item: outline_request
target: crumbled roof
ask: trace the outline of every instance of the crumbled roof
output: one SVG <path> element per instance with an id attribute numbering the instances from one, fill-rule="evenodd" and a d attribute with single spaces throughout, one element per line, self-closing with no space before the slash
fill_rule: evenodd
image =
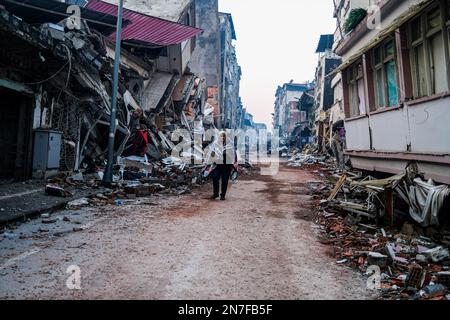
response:
<path id="1" fill-rule="evenodd" d="M 183 15 L 187 7 L 193 0 L 124 0 L 124 7 L 131 10 L 144 14 L 156 17 L 174 22 L 179 22 Z M 117 0 L 103 0 L 106 2 L 117 5 Z"/>

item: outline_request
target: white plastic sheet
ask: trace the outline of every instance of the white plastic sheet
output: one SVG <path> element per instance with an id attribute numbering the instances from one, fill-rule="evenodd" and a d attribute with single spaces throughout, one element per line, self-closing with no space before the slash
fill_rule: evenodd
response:
<path id="1" fill-rule="evenodd" d="M 405 181 L 395 189 L 398 193 L 410 206 L 410 214 L 413 219 L 423 227 L 438 226 L 439 222 L 438 215 L 443 205 L 445 200 L 450 194 L 450 188 L 445 185 L 438 186 L 431 180 L 426 182 L 419 178 L 416 178 L 413 185 L 408 186 Z"/>

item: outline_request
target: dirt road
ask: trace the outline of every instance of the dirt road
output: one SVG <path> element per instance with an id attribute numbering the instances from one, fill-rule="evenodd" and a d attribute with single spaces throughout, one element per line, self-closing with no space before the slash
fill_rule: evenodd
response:
<path id="1" fill-rule="evenodd" d="M 313 227 L 311 201 L 305 184 L 318 178 L 305 170 L 283 168 L 276 177 L 252 176 L 231 186 L 227 202 L 206 200 L 210 193 L 209 186 L 194 190 L 189 194 L 173 197 L 161 195 L 146 199 L 140 204 L 65 211 L 56 214 L 57 222 L 49 225 L 43 224 L 40 219 L 21 225 L 14 231 L 15 237 L 0 240 L 0 299 L 30 299 L 222 299 L 370 299 L 363 279 L 354 271 L 337 265 L 329 253 L 330 248 L 318 243 Z M 69 290 L 67 284 L 69 266 L 79 266 L 81 290 Z M 72 232 L 74 226 L 82 227 L 83 231 Z"/>

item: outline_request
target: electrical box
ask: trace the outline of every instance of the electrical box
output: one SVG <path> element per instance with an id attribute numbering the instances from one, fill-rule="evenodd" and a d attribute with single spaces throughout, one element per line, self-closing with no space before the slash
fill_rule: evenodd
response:
<path id="1" fill-rule="evenodd" d="M 34 131 L 33 167 L 33 178 L 38 179 L 44 179 L 53 174 L 58 173 L 60 166 L 60 156 L 62 136 L 62 132 L 43 129 L 38 129 Z"/>

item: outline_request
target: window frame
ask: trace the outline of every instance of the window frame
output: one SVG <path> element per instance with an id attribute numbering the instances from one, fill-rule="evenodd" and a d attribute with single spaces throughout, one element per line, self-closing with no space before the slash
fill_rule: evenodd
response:
<path id="1" fill-rule="evenodd" d="M 348 101 L 348 114 L 350 118 L 357 117 L 364 115 L 366 113 L 361 113 L 360 107 L 362 102 L 359 93 L 359 86 L 358 88 L 359 80 L 365 82 L 364 68 L 362 59 L 358 59 L 344 71 L 347 73 L 347 79 Z M 352 101 L 353 95 L 352 90 L 356 90 L 357 95 L 359 100 L 359 103 L 357 107 L 358 113 L 354 115 L 353 110 Z M 362 99 L 365 99 L 365 96 L 363 95 Z M 361 72 L 358 71 L 361 69 Z"/>
<path id="2" fill-rule="evenodd" d="M 394 107 L 398 107 L 400 103 L 399 94 L 399 84 L 400 86 L 399 75 L 396 45 L 396 40 L 394 36 L 390 36 L 372 50 L 371 59 L 373 78 L 374 101 L 375 109 L 378 109 Z M 393 61 L 395 65 L 396 89 L 396 93 L 397 101 L 395 105 L 390 105 L 389 85 L 388 76 L 386 70 L 387 64 Z M 380 102 L 380 96 L 378 78 L 379 80 L 379 72 L 381 71 L 383 94 L 383 103 Z M 392 42 L 392 54 L 387 55 L 386 52 L 387 45 Z M 379 50 L 379 55 L 380 59 L 378 62 L 376 61 L 377 55 L 377 50 Z"/>
<path id="3" fill-rule="evenodd" d="M 450 48 L 449 44 L 450 40 L 450 0 L 439 0 L 437 3 L 431 6 L 408 23 L 408 43 L 409 55 L 411 63 L 411 70 L 413 89 L 413 93 L 414 99 L 418 99 L 430 96 L 441 94 L 450 91 Z M 439 34 L 444 48 L 444 64 L 446 65 L 447 83 L 447 88 L 440 92 L 438 91 L 435 82 L 435 76 L 432 66 L 434 62 L 432 60 L 434 55 L 432 42 L 434 37 Z M 421 45 L 422 47 L 423 61 L 422 61 L 425 74 L 425 81 L 423 89 L 419 75 L 420 71 L 418 68 L 419 65 L 416 58 L 416 52 Z M 439 10 L 439 25 L 433 28 L 429 24 L 429 16 L 434 10 Z M 420 22 L 421 31 L 419 39 L 413 39 L 413 26 L 416 21 Z"/>

